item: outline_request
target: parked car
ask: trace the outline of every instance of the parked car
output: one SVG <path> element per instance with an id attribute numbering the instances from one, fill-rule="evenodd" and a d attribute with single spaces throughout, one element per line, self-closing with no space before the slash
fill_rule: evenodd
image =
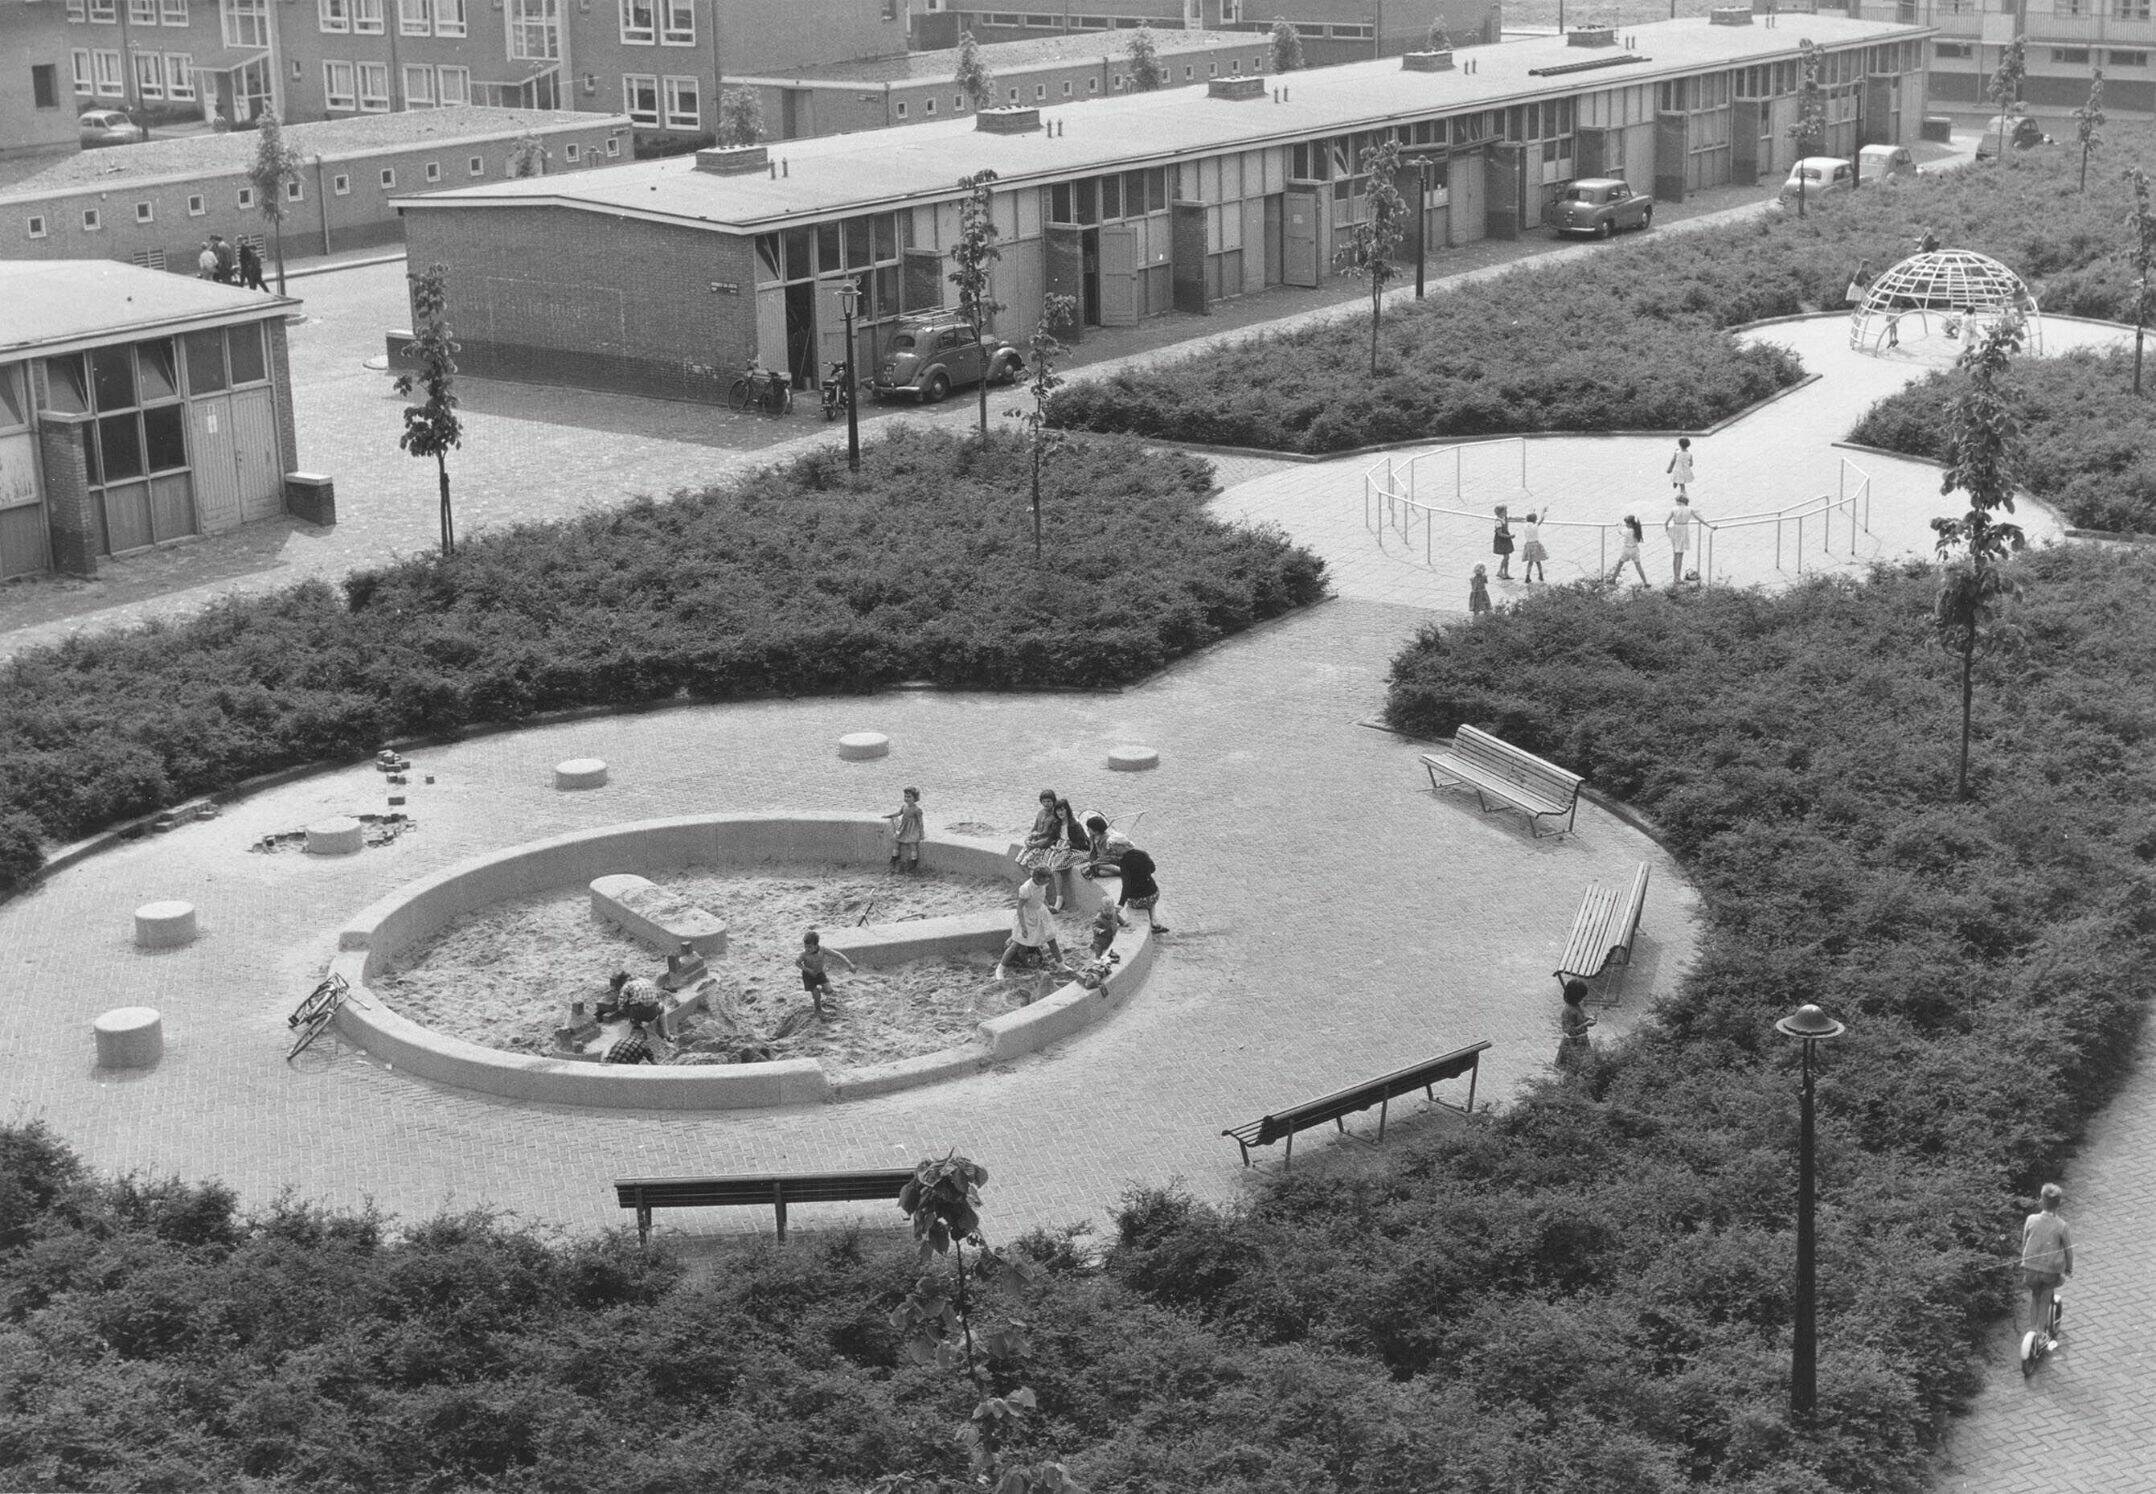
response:
<path id="1" fill-rule="evenodd" d="M 1910 150 L 1903 145 L 1874 144 L 1864 146 L 1859 150 L 1860 179 L 1863 184 L 1884 184 L 1917 176 L 1920 170 Z"/>
<path id="2" fill-rule="evenodd" d="M 2014 148 L 2025 150 L 2052 141 L 2033 117 L 2017 113 L 2003 116 L 1993 116 L 1987 120 L 1977 145 L 1976 156 L 1979 160 L 1989 159 L 1998 154 L 2002 138 Z"/>
<path id="3" fill-rule="evenodd" d="M 868 387 L 873 398 L 882 399 L 905 396 L 926 404 L 939 402 L 953 390 L 986 380 L 999 384 L 1013 381 L 1024 366 L 1024 358 L 1014 346 L 992 335 L 977 338 L 968 320 L 954 312 L 906 319 L 895 326 L 888 347 Z"/>
<path id="4" fill-rule="evenodd" d="M 145 132 L 123 112 L 115 110 L 89 110 L 79 115 L 78 125 L 80 145 L 85 149 L 135 143 L 145 140 Z"/>
<path id="5" fill-rule="evenodd" d="M 1563 188 L 1545 211 L 1545 223 L 1557 234 L 1588 234 L 1607 238 L 1620 228 L 1647 229 L 1653 218 L 1653 198 L 1633 192 L 1626 180 L 1614 178 L 1587 178 L 1574 181 Z"/>
<path id="6" fill-rule="evenodd" d="M 1801 192 L 1808 200 L 1826 193 L 1850 190 L 1857 185 L 1852 163 L 1846 159 L 1831 157 L 1807 157 L 1796 161 L 1777 198 L 1785 206 L 1797 200 Z"/>

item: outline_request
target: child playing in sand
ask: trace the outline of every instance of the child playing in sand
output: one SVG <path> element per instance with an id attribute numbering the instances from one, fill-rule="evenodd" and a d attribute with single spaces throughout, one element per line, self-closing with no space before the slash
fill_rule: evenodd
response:
<path id="1" fill-rule="evenodd" d="M 811 930 L 803 934 L 803 952 L 795 962 L 802 973 L 803 987 L 810 993 L 817 1016 L 828 1015 L 822 999 L 832 993 L 829 977 L 825 969 L 825 959 L 835 957 L 851 971 L 857 969 L 849 957 L 836 950 L 824 950 L 817 931 Z"/>
<path id="2" fill-rule="evenodd" d="M 1119 929 L 1128 926 L 1116 904 L 1104 901 L 1092 924 L 1093 935 L 1090 954 L 1096 959 L 1108 953 Z"/>
<path id="3" fill-rule="evenodd" d="M 1470 580 L 1468 603 L 1471 615 L 1479 616 L 1493 610 L 1489 592 L 1485 565 L 1477 564 L 1473 568 Z"/>
<path id="4" fill-rule="evenodd" d="M 895 840 L 891 860 L 891 870 L 918 873 L 920 848 L 923 837 L 923 817 L 917 788 L 907 787 L 902 790 L 902 805 L 900 809 L 882 816 L 892 823 Z"/>

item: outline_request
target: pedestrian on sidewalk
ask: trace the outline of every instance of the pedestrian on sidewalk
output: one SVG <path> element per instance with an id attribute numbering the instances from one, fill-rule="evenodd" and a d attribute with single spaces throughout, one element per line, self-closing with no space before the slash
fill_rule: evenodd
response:
<path id="1" fill-rule="evenodd" d="M 2029 1295 L 2030 1329 L 2044 1340 L 2046 1353 L 2058 1347 L 2050 1335 L 2053 1296 L 2073 1268 L 2071 1233 L 2058 1210 L 2063 1201 L 2063 1191 L 2058 1184 L 2046 1183 L 2040 1191 L 2040 1211 L 2026 1217 L 2022 1239 L 2021 1272 Z"/>
<path id="2" fill-rule="evenodd" d="M 239 247 L 237 259 L 239 282 L 244 288 L 267 292 L 262 262 L 259 254 L 251 243 L 243 239 Z"/>
<path id="3" fill-rule="evenodd" d="M 209 243 L 217 261 L 214 279 L 223 284 L 236 284 L 238 280 L 238 261 L 230 242 L 220 235 L 213 234 Z"/>
<path id="4" fill-rule="evenodd" d="M 1498 559 L 1498 580 L 1511 580 L 1510 562 L 1515 546 L 1507 505 L 1499 504 L 1493 507 L 1496 521 L 1492 539 L 1493 553 Z"/>
<path id="5" fill-rule="evenodd" d="M 1623 517 L 1620 529 L 1622 544 L 1621 554 L 1608 579 L 1613 582 L 1617 580 L 1626 564 L 1630 563 L 1637 574 L 1641 585 L 1646 587 L 1650 583 L 1644 571 L 1641 555 L 1641 547 L 1643 540 L 1643 527 L 1635 515 L 1628 513 Z"/>
<path id="6" fill-rule="evenodd" d="M 1685 564 L 1690 545 L 1692 527 L 1699 521 L 1684 492 L 1680 489 L 1672 509 L 1665 520 L 1665 529 L 1669 536 L 1673 555 L 1673 586 L 1681 584 L 1685 577 Z"/>
<path id="7" fill-rule="evenodd" d="M 1677 448 L 1665 470 L 1670 476 L 1677 495 L 1681 499 L 1688 495 L 1688 488 L 1694 474 L 1694 464 L 1691 452 L 1691 441 L 1689 437 L 1679 437 Z"/>
<path id="8" fill-rule="evenodd" d="M 1470 579 L 1468 603 L 1471 617 L 1478 617 L 1493 610 L 1489 592 L 1485 565 L 1478 564 L 1473 567 Z"/>
<path id="9" fill-rule="evenodd" d="M 1540 537 L 1541 523 L 1548 518 L 1549 508 L 1538 513 L 1530 510 L 1524 518 L 1522 529 L 1522 542 L 1523 578 L 1527 584 L 1546 583 L 1545 561 L 1548 553 Z"/>
<path id="10" fill-rule="evenodd" d="M 198 278 L 215 281 L 218 277 L 218 260 L 212 241 L 206 238 L 201 244 L 201 250 L 198 256 Z"/>

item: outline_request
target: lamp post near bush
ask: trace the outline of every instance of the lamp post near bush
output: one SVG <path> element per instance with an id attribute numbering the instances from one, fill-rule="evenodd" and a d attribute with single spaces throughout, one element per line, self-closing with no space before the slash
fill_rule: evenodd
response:
<path id="1" fill-rule="evenodd" d="M 860 463 L 857 399 L 858 393 L 855 357 L 855 320 L 862 294 L 858 278 L 844 281 L 837 290 L 845 328 L 845 383 L 849 471 L 858 472 Z"/>
<path id="2" fill-rule="evenodd" d="M 1790 1412 L 1793 1422 L 1810 1423 L 1816 1408 L 1816 1287 L 1814 1234 L 1815 1150 L 1813 1049 L 1816 1043 L 1843 1035 L 1846 1026 L 1828 1017 L 1818 1006 L 1808 1004 L 1774 1024 L 1778 1032 L 1803 1042 L 1803 1059 L 1797 1225 L 1797 1253 Z"/>

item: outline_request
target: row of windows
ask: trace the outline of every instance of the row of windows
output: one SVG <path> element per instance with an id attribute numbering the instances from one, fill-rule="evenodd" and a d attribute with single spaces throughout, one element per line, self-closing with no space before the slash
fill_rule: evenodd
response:
<path id="1" fill-rule="evenodd" d="M 2148 66 L 2149 52 L 2142 49 L 2108 49 L 2101 53 L 2101 58 L 2113 67 L 2144 68 Z M 2069 48 L 2050 48 L 2051 61 L 2055 64 L 2086 66 L 2098 59 L 2098 50 L 2086 47 Z"/>
<path id="2" fill-rule="evenodd" d="M 466 0 L 396 0 L 399 33 L 406 36 L 464 37 L 467 33 Z M 318 0 L 318 27 L 323 33 L 340 34 L 382 35 L 385 30 L 385 0 Z"/>
<path id="3" fill-rule="evenodd" d="M 188 0 L 128 0 L 128 17 L 132 26 L 187 26 L 190 21 Z M 103 24 L 117 24 L 116 0 L 67 0 L 67 18 L 70 22 L 81 23 L 92 21 Z"/>
<path id="4" fill-rule="evenodd" d="M 693 0 L 619 0 L 620 39 L 627 44 L 679 46 L 693 46 L 697 40 Z"/>
<path id="5" fill-rule="evenodd" d="M 700 96 L 698 79 L 688 76 L 623 75 L 624 111 L 635 124 L 693 129 L 700 127 Z"/>
<path id="6" fill-rule="evenodd" d="M 2151 14 L 2150 0 L 2103 0 L 2054 0 L 2053 13 L 2063 17 L 2095 17 L 2107 15 L 2123 20 L 2147 21 Z"/>
<path id="7" fill-rule="evenodd" d="M 142 98 L 190 101 L 197 97 L 190 53 L 160 53 L 138 50 L 131 53 L 137 91 Z M 72 49 L 71 54 L 75 94 L 118 98 L 125 96 L 120 52 L 116 49 Z"/>

